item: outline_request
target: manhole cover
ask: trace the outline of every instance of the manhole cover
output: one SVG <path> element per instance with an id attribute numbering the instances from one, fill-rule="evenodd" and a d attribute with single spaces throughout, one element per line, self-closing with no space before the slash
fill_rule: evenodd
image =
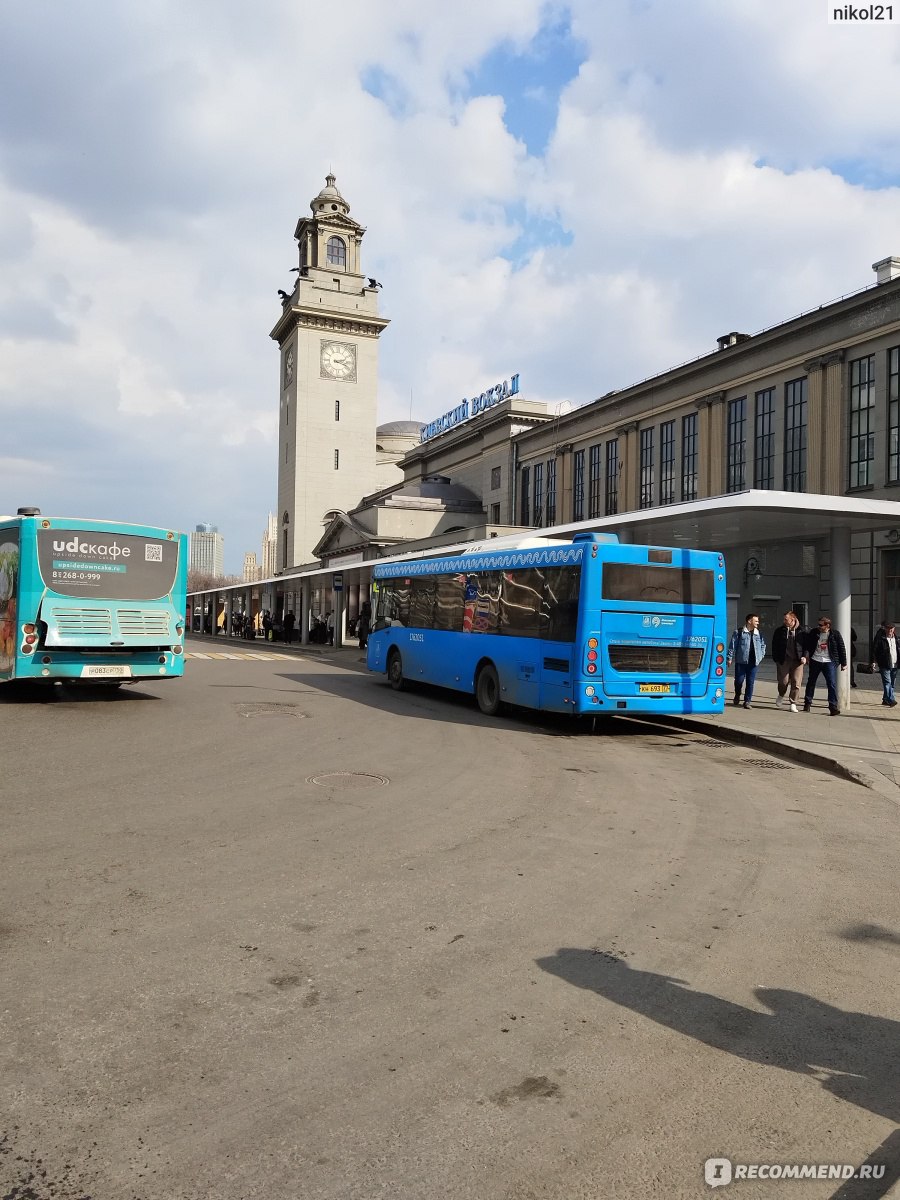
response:
<path id="1" fill-rule="evenodd" d="M 768 769 L 785 770 L 795 769 L 790 765 L 772 760 L 756 759 L 743 760 L 746 764 Z"/>
<path id="2" fill-rule="evenodd" d="M 357 788 L 381 786 L 385 786 L 390 782 L 388 778 L 373 773 L 345 772 L 336 772 L 307 777 L 307 782 L 322 786 L 349 788 Z"/>
<path id="3" fill-rule="evenodd" d="M 236 705 L 237 713 L 244 717 L 277 716 L 290 717 L 302 719 L 308 715 L 292 704 L 278 703 L 253 702 L 251 703 L 240 703 Z"/>

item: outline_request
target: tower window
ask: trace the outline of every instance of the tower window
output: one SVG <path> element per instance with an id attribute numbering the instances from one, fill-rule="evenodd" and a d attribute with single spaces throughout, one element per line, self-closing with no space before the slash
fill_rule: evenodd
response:
<path id="1" fill-rule="evenodd" d="M 346 247 L 344 241 L 337 236 L 333 236 L 328 239 L 326 250 L 326 257 L 328 265 L 335 267 L 346 268 Z"/>
<path id="2" fill-rule="evenodd" d="M 339 449 L 334 449 L 334 469 L 337 470 L 339 469 Z"/>
<path id="3" fill-rule="evenodd" d="M 335 414 L 334 418 L 336 422 L 340 420 L 340 401 L 336 399 L 335 404 Z"/>

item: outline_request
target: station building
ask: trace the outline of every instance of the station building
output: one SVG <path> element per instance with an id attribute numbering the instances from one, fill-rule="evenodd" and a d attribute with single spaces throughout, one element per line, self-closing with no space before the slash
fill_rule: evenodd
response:
<path id="1" fill-rule="evenodd" d="M 529 399 L 516 374 L 465 400 L 448 398 L 448 409 L 429 423 L 399 421 L 376 427 L 378 339 L 389 322 L 378 314 L 378 282 L 362 274 L 359 251 L 362 235 L 331 175 L 295 231 L 301 253 L 294 292 L 283 295 L 282 316 L 271 333 L 281 350 L 279 474 L 280 538 L 277 574 L 234 600 L 243 608 L 293 609 L 303 631 L 303 612 L 337 609 L 354 618 L 378 558 L 532 535 L 568 537 L 578 529 L 615 530 L 622 539 L 713 547 L 726 553 L 731 621 L 755 610 L 768 633 L 792 607 L 806 624 L 828 611 L 847 637 L 851 625 L 865 646 L 884 615 L 900 618 L 900 347 L 900 257 L 874 263 L 875 283 L 756 334 L 726 333 L 701 357 L 565 412 Z M 341 577 L 341 594 L 331 591 L 336 574 Z"/>

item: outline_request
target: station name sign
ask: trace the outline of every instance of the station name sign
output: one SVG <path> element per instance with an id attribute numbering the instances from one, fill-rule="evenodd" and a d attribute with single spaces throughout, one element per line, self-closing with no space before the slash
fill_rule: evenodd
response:
<path id="1" fill-rule="evenodd" d="M 497 384 L 474 397 L 463 399 L 456 407 L 425 426 L 421 435 L 421 442 L 428 440 L 485 411 L 519 392 L 519 373 L 509 379 Z"/>

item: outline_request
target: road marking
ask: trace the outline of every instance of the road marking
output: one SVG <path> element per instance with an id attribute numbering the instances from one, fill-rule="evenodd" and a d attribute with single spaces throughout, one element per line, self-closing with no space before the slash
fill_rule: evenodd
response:
<path id="1" fill-rule="evenodd" d="M 222 661 L 227 660 L 256 661 L 282 661 L 284 656 L 276 654 L 244 653 L 211 653 L 189 652 L 185 654 L 185 659 L 196 659 Z"/>

